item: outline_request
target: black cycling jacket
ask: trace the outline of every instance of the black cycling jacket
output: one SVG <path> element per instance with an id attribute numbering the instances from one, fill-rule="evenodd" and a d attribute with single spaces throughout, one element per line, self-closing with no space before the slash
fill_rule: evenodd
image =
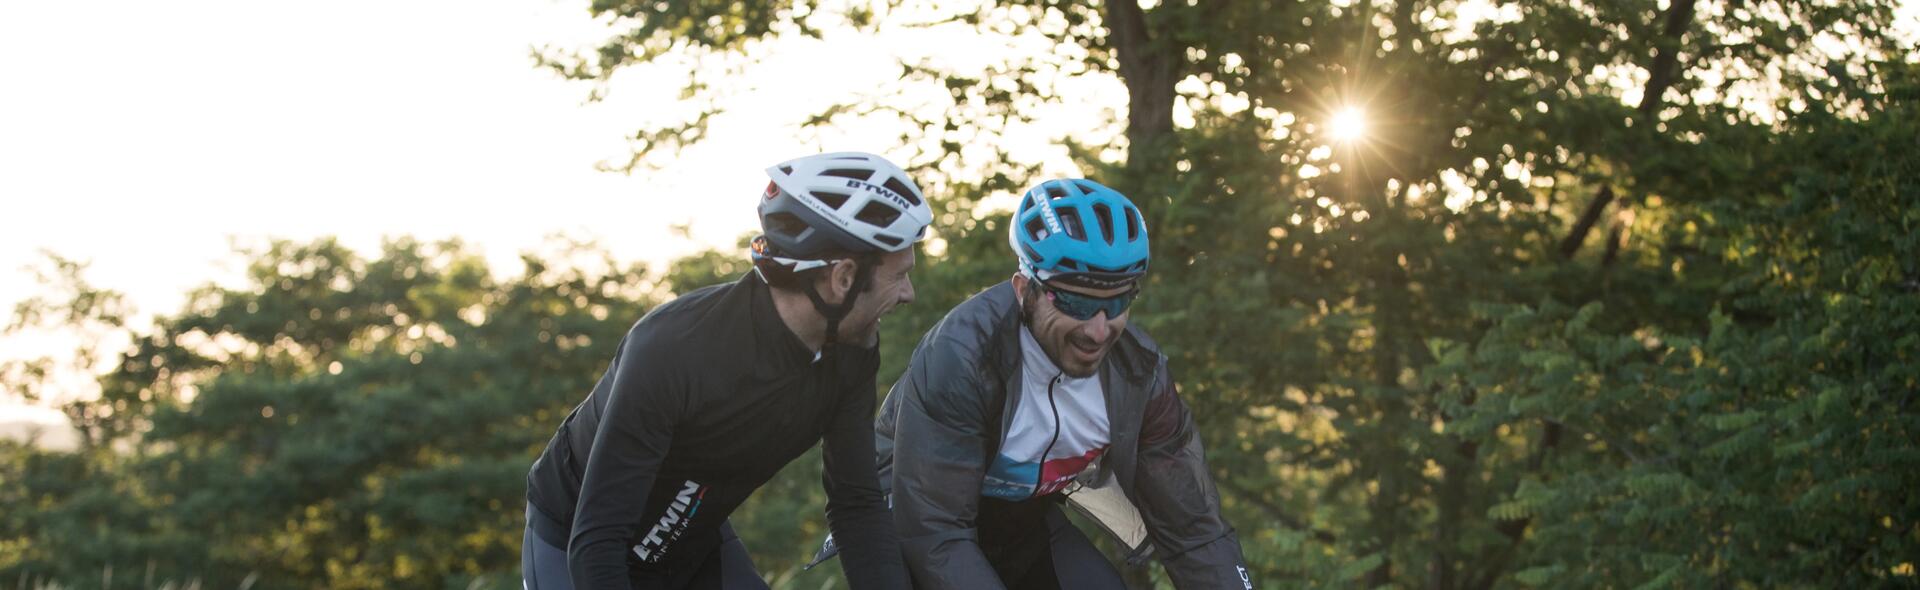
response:
<path id="1" fill-rule="evenodd" d="M 718 542 L 719 527 L 733 510 L 785 465 L 823 439 L 828 516 L 831 529 L 846 542 L 850 560 L 842 564 L 852 588 L 906 588 L 907 579 L 886 503 L 877 483 L 872 421 L 878 351 L 842 345 L 817 358 L 779 318 L 766 283 L 750 272 L 738 281 L 693 291 L 650 312 L 626 334 L 613 361 L 589 396 L 571 412 L 528 473 L 528 503 L 565 529 L 564 538 L 545 540 L 567 549 L 573 584 L 580 589 L 634 587 L 633 574 L 697 566 Z"/>

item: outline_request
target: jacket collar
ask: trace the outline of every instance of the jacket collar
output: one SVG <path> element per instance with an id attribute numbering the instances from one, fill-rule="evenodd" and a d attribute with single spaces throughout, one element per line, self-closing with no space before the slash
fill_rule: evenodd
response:
<path id="1" fill-rule="evenodd" d="M 758 362 L 753 363 L 755 376 L 764 379 L 777 378 L 805 368 L 816 361 L 819 356 L 805 345 L 780 316 L 774 303 L 770 287 L 753 272 L 749 272 L 733 285 L 737 295 L 745 297 L 750 319 L 747 326 L 752 336 L 732 340 L 754 347 Z"/>

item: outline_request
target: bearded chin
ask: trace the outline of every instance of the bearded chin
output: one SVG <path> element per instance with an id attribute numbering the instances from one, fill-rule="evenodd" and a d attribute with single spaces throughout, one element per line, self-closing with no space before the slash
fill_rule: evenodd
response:
<path id="1" fill-rule="evenodd" d="M 1082 368 L 1072 369 L 1066 368 L 1056 360 L 1056 365 L 1062 366 L 1062 372 L 1073 378 L 1078 379 L 1086 378 L 1094 376 L 1097 372 L 1098 364 Z"/>

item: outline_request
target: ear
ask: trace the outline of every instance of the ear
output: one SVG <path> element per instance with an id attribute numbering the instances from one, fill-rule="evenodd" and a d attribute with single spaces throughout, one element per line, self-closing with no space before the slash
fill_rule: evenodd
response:
<path id="1" fill-rule="evenodd" d="M 1027 290 L 1027 284 L 1030 279 L 1023 273 L 1017 270 L 1012 274 L 1011 282 L 1015 292 L 1017 303 L 1024 304 L 1024 297 Z"/>
<path id="2" fill-rule="evenodd" d="M 826 292 L 837 295 L 834 299 L 845 302 L 845 297 L 851 292 L 857 271 L 857 262 L 849 258 L 834 261 L 826 275 L 827 285 Z"/>

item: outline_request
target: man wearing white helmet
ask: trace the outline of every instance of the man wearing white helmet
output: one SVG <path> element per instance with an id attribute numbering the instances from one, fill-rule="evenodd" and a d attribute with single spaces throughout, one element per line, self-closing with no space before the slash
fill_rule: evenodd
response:
<path id="1" fill-rule="evenodd" d="M 586 399 L 573 410 L 530 471 L 523 562 L 525 588 L 532 590 L 579 588 L 767 588 L 727 521 L 729 514 L 786 464 L 823 439 L 828 520 L 850 557 L 842 566 L 851 588 L 905 588 L 908 582 L 888 507 L 876 481 L 873 424 L 878 321 L 896 305 L 912 302 L 913 243 L 922 238 L 932 216 L 919 189 L 898 167 L 873 154 L 845 152 L 799 158 L 767 169 L 771 180 L 758 207 L 764 234 L 753 245 L 754 270 L 734 282 L 695 290 L 649 312 L 627 334 L 607 371 Z"/>

